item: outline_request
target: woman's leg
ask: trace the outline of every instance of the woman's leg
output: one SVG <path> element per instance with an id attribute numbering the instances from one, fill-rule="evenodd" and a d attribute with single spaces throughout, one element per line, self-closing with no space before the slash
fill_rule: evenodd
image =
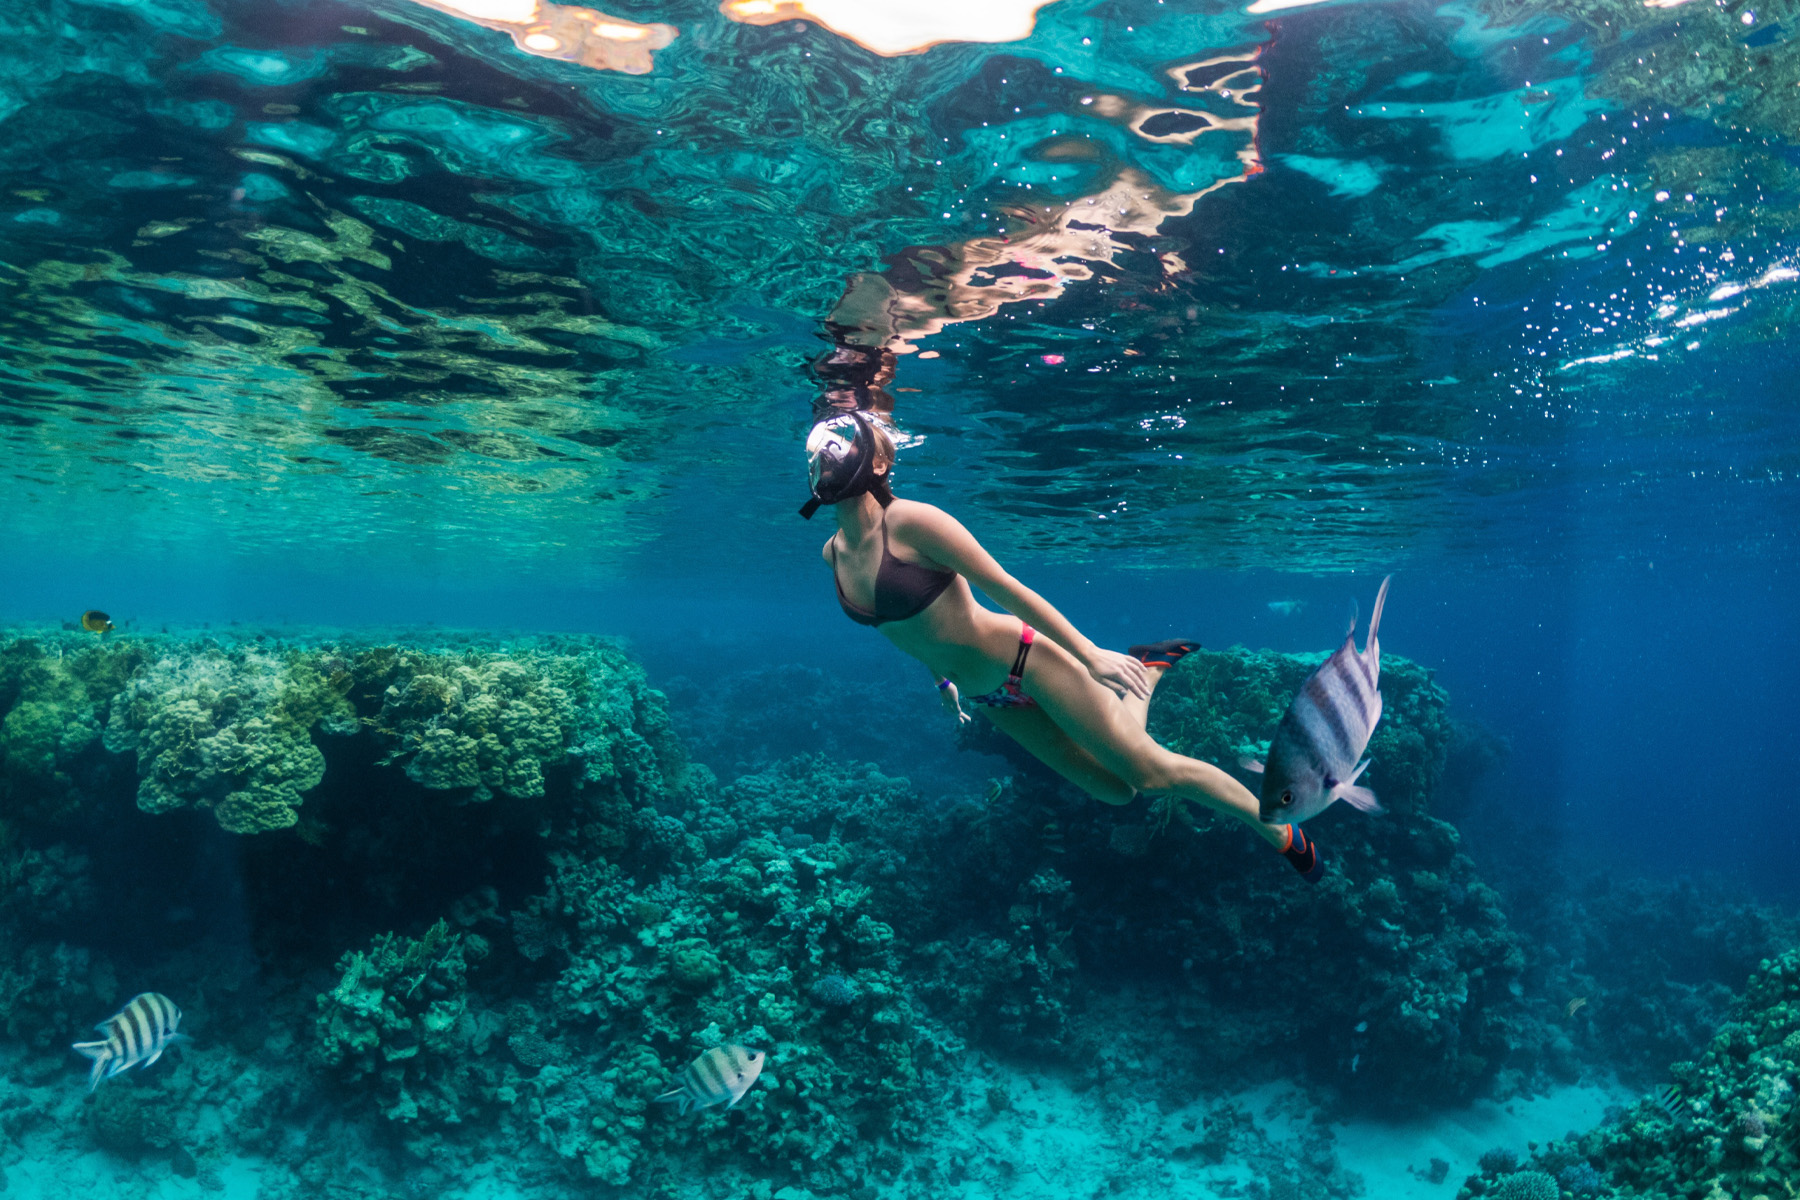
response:
<path id="1" fill-rule="evenodd" d="M 1174 753 L 1157 744 L 1145 731 L 1147 702 L 1125 702 L 1094 680 L 1078 662 L 1058 645 L 1040 637 L 1034 645 L 1025 670 L 1023 689 L 1037 701 L 1038 709 L 1079 749 L 1114 777 L 1137 790 L 1170 792 L 1241 820 L 1272 846 L 1283 849 L 1289 841 L 1288 826 L 1263 823 L 1256 797 L 1238 781 L 1212 764 Z"/>
<path id="2" fill-rule="evenodd" d="M 1009 708 L 980 708 L 981 714 L 1041 761 L 1092 797 L 1110 805 L 1125 805 L 1135 797 L 1136 789 L 1105 768 L 1088 752 L 1078 745 L 1037 706 L 1021 706 Z"/>
<path id="3" fill-rule="evenodd" d="M 1110 805 L 1124 805 L 1136 797 L 1137 790 L 1100 764 L 1093 755 L 1078 745 L 1040 708 L 1034 705 L 1009 708 L 981 708 L 982 714 L 1040 760 L 1092 797 Z M 1136 727 L 1141 730 L 1145 728 L 1150 699 L 1128 696 L 1122 702 Z M 1167 667 L 1152 666 L 1148 668 L 1152 695 Z"/>
<path id="4" fill-rule="evenodd" d="M 1121 702 L 1137 728 L 1143 730 L 1147 728 L 1147 714 L 1155 690 L 1168 668 L 1164 666 L 1146 664 L 1146 669 L 1149 679 L 1150 694 L 1141 699 L 1133 695 L 1127 695 Z"/>

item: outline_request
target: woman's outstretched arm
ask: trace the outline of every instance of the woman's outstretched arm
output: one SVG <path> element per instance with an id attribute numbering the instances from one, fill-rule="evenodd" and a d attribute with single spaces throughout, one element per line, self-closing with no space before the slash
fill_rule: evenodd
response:
<path id="1" fill-rule="evenodd" d="M 916 503 L 906 505 L 903 521 L 892 526 L 890 533 L 899 533 L 905 543 L 942 566 L 955 570 L 1004 609 L 1027 622 L 1073 655 L 1094 679 L 1121 696 L 1128 694 L 1147 700 L 1152 689 L 1145 666 L 1133 657 L 1100 648 L 1083 635 L 1049 602 L 1008 574 L 959 521 L 934 506 Z"/>

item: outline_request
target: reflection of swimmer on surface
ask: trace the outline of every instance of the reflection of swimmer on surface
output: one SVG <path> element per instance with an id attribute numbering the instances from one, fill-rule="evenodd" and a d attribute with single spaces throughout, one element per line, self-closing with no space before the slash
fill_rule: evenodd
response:
<path id="1" fill-rule="evenodd" d="M 1055 608 L 1006 572 L 956 519 L 932 505 L 893 498 L 886 481 L 896 453 L 884 422 L 864 411 L 831 402 L 807 441 L 813 495 L 801 512 L 809 518 L 821 505 L 832 505 L 839 527 L 821 550 L 833 572 L 840 604 L 852 621 L 873 626 L 931 671 L 946 710 L 966 722 L 965 701 L 1061 775 L 1104 803 L 1125 805 L 1141 791 L 1167 792 L 1239 818 L 1280 850 L 1310 882 L 1323 874 L 1314 846 L 1297 826 L 1263 823 L 1256 797 L 1230 775 L 1210 764 L 1168 751 L 1145 732 L 1149 700 L 1164 670 L 1197 644 L 1180 641 L 1132 648 L 1132 655 L 1101 649 L 1078 632 Z M 975 603 L 972 584 L 1007 611 L 996 614 Z M 838 388 L 840 399 L 855 389 Z"/>

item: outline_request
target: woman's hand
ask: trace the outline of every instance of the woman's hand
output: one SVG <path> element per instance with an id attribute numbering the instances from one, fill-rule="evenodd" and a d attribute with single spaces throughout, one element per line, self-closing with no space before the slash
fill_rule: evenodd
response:
<path id="1" fill-rule="evenodd" d="M 945 709 L 955 715 L 959 724 L 967 724 L 973 719 L 967 712 L 962 709 L 957 688 L 953 682 L 946 681 L 939 689 L 940 702 Z"/>
<path id="2" fill-rule="evenodd" d="M 1091 677 L 1122 699 L 1128 694 L 1147 701 L 1152 691 L 1147 669 L 1140 660 L 1122 653 L 1095 648 L 1084 663 Z"/>

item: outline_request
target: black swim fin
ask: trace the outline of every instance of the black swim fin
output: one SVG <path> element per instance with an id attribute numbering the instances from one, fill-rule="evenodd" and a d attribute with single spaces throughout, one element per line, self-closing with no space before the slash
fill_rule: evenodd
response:
<path id="1" fill-rule="evenodd" d="M 1127 653 L 1149 666 L 1172 667 L 1174 663 L 1187 654 L 1202 648 L 1198 640 L 1177 638 L 1154 643 L 1129 646 Z"/>
<path id="2" fill-rule="evenodd" d="M 1318 854 L 1316 845 L 1298 825 L 1289 825 L 1287 845 L 1280 851 L 1306 882 L 1313 884 L 1318 883 L 1324 872 L 1323 864 Z"/>

